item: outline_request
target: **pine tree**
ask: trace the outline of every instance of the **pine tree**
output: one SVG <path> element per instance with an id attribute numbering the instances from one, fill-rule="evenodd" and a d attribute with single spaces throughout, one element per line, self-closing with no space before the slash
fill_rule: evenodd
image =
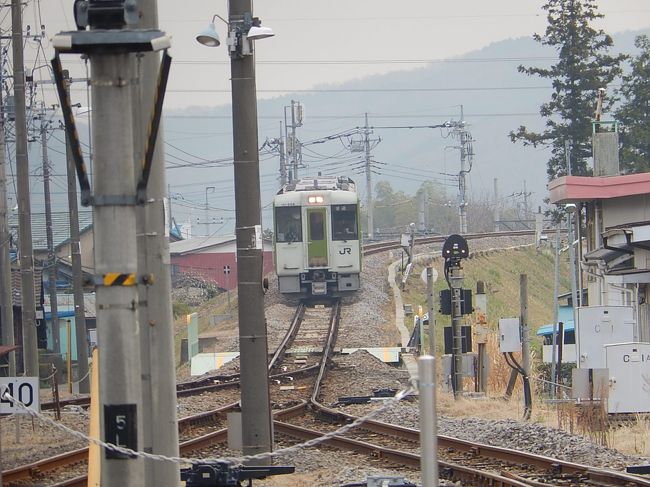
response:
<path id="1" fill-rule="evenodd" d="M 635 38 L 635 45 L 639 50 L 639 54 L 630 60 L 631 68 L 630 74 L 623 77 L 623 83 L 618 93 L 624 101 L 620 108 L 616 112 L 616 119 L 622 123 L 621 136 L 621 167 L 624 172 L 631 173 L 645 172 L 650 171 L 650 39 L 644 35 Z"/>
<path id="2" fill-rule="evenodd" d="M 598 89 L 607 87 L 621 72 L 620 64 L 625 56 L 612 56 L 607 53 L 613 45 L 612 38 L 601 30 L 594 29 L 591 25 L 595 20 L 603 17 L 597 10 L 596 0 L 549 0 L 542 8 L 546 11 L 548 24 L 544 35 L 535 34 L 534 39 L 544 45 L 552 46 L 557 52 L 558 61 L 548 68 L 519 66 L 518 71 L 530 76 L 537 76 L 551 80 L 553 93 L 550 100 L 540 107 L 540 115 L 546 119 L 544 130 L 539 133 L 531 132 L 524 125 L 509 133 L 512 142 L 521 141 L 525 145 L 551 147 L 551 157 L 547 164 L 547 173 L 549 180 L 568 174 L 565 159 L 565 141 L 569 144 L 571 175 L 588 175 L 587 159 L 591 156 L 591 125 Z M 613 100 L 609 100 L 604 108 L 608 109 Z"/>

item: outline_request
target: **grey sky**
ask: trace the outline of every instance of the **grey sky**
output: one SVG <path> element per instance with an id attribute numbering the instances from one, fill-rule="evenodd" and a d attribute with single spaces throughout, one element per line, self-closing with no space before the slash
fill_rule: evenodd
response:
<path id="1" fill-rule="evenodd" d="M 258 0 L 254 5 L 254 14 L 275 31 L 276 37 L 257 42 L 257 85 L 260 98 L 272 97 L 295 89 L 308 89 L 320 84 L 336 83 L 369 75 L 420 66 L 409 61 L 427 61 L 457 56 L 505 38 L 531 35 L 544 30 L 546 22 L 541 6 L 544 0 L 458 0 L 451 2 L 432 0 L 414 0 L 402 2 L 383 0 Z M 158 0 L 160 27 L 172 35 L 174 63 L 166 103 L 167 108 L 178 108 L 190 105 L 211 105 L 227 103 L 229 99 L 229 61 L 224 47 L 210 48 L 199 45 L 194 38 L 195 34 L 206 26 L 214 13 L 227 17 L 227 0 Z M 605 18 L 600 25 L 610 33 L 650 26 L 650 6 L 647 0 L 599 0 L 598 5 Z M 31 0 L 25 12 L 25 24 L 37 25 L 38 6 L 49 37 L 62 30 L 74 29 L 71 0 Z M 80 77 L 83 73 L 79 60 L 67 59 L 68 67 Z M 217 21 L 217 28 L 221 36 L 225 36 L 225 25 Z M 7 17 L 1 22 L 4 29 L 10 25 Z M 52 51 L 48 44 L 45 49 L 49 60 Z"/>

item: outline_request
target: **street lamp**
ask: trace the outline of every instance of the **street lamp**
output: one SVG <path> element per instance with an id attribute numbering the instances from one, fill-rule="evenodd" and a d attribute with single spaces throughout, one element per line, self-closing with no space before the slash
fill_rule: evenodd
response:
<path id="1" fill-rule="evenodd" d="M 214 193 L 215 191 L 215 187 L 213 186 L 207 186 L 205 189 L 205 218 L 206 232 L 206 236 L 210 236 L 210 225 L 209 214 L 208 193 L 210 192 Z"/>
<path id="2" fill-rule="evenodd" d="M 256 97 L 254 55 L 254 40 L 272 36 L 272 30 L 261 27 L 261 22 L 252 16 L 252 0 L 229 0 L 229 21 L 214 15 L 210 26 L 196 37 L 198 42 L 209 47 L 216 47 L 221 44 L 214 28 L 214 20 L 218 18 L 227 24 L 228 32 L 227 42 L 231 64 L 233 139 L 233 149 L 236 221 L 235 228 L 237 255 L 238 310 L 241 376 L 241 409 L 243 453 L 247 456 L 271 452 L 273 443 L 267 363 L 268 352 L 262 280 L 263 256 Z M 256 461 L 260 464 L 270 464 L 270 457 Z"/>

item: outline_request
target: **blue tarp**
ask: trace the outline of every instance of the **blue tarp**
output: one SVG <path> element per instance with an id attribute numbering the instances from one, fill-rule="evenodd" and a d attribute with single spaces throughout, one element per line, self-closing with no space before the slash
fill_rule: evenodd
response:
<path id="1" fill-rule="evenodd" d="M 564 322 L 564 331 L 574 331 L 575 327 L 574 325 L 573 312 L 573 308 L 569 306 L 560 306 L 558 312 L 558 322 Z M 553 331 L 553 324 L 547 324 L 540 327 L 537 331 L 536 335 L 541 336 L 552 335 Z"/>

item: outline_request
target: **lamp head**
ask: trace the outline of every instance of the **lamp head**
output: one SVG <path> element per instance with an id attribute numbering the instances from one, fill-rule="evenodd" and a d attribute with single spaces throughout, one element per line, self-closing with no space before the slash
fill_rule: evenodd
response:
<path id="1" fill-rule="evenodd" d="M 196 36 L 196 40 L 200 43 L 206 46 L 211 47 L 216 47 L 220 45 L 220 41 L 219 36 L 215 28 L 214 22 L 211 22 L 207 28 L 202 31 Z"/>
<path id="2" fill-rule="evenodd" d="M 565 211 L 570 214 L 574 213 L 576 210 L 576 205 L 572 203 L 569 203 L 565 205 Z"/>
<path id="3" fill-rule="evenodd" d="M 247 38 L 250 40 L 257 40 L 274 36 L 275 35 L 273 31 L 270 27 L 266 27 L 261 25 L 252 25 L 247 34 Z"/>

